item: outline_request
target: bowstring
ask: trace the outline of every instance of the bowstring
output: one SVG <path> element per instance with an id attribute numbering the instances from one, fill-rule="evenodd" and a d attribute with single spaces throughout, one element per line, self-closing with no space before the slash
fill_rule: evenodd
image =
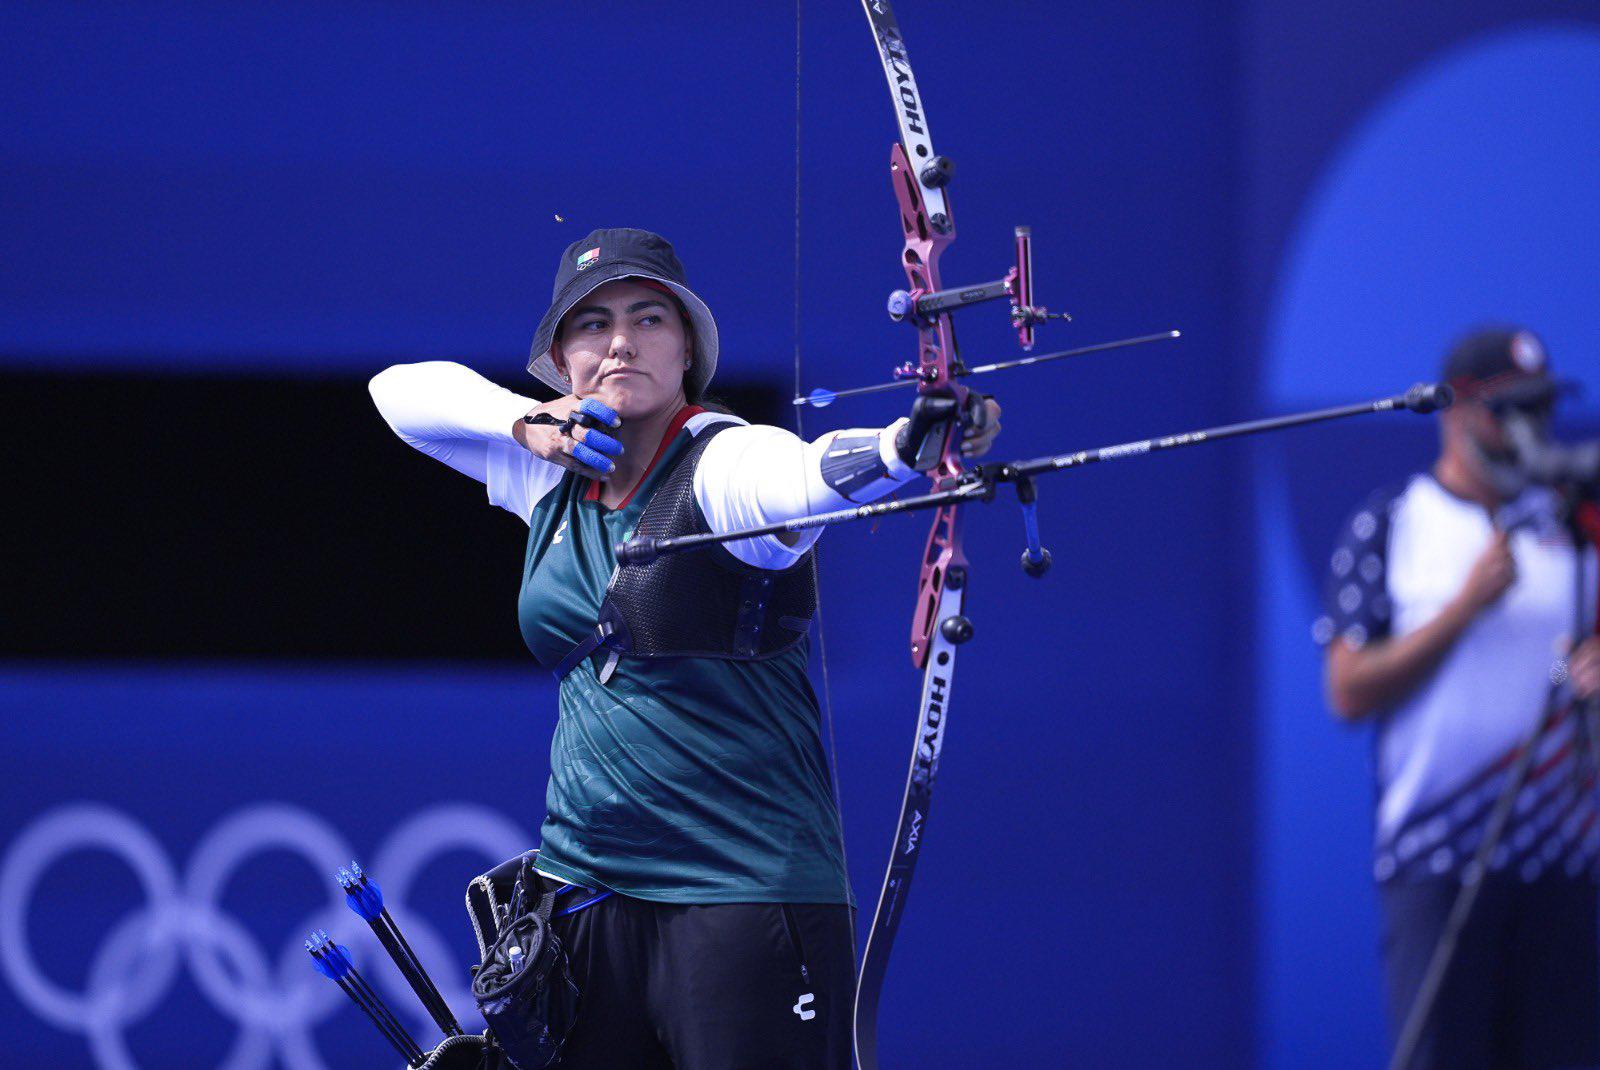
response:
<path id="1" fill-rule="evenodd" d="M 801 204 L 802 26 L 803 0 L 795 0 L 794 113 L 795 117 L 794 176 L 793 291 L 792 329 L 793 341 L 793 398 L 801 397 Z M 844 821 L 826 636 L 821 579 L 821 554 L 815 544 L 813 552 L 817 570 L 816 612 L 819 659 L 821 663 L 823 702 L 822 714 L 827 736 L 828 760 L 832 792 L 839 824 L 839 839 L 846 906 L 851 902 L 850 871 L 844 833 Z M 796 435 L 801 441 L 801 484 L 805 489 L 807 513 L 814 512 L 805 465 L 804 445 L 808 442 L 804 425 L 805 405 L 794 405 Z M 855 920 L 852 916 L 849 927 L 852 963 L 859 960 Z"/>

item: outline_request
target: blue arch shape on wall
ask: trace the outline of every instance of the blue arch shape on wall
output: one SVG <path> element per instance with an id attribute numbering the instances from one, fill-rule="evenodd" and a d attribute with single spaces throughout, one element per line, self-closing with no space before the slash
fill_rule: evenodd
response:
<path id="1" fill-rule="evenodd" d="M 1556 366 L 1600 368 L 1600 317 L 1593 312 L 1600 293 L 1600 197 L 1600 33 L 1575 27 L 1527 29 L 1474 43 L 1428 63 L 1370 114 L 1313 190 L 1288 253 L 1268 329 L 1265 380 L 1268 404 L 1364 394 L 1375 384 L 1429 377 L 1449 340 L 1470 323 L 1491 319 L 1524 321 L 1545 334 Z"/>

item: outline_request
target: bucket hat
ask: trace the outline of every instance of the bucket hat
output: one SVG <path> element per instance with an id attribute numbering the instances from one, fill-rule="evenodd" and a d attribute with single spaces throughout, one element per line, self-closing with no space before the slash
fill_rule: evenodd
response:
<path id="1" fill-rule="evenodd" d="M 670 243 L 656 233 L 632 228 L 598 229 L 568 246 L 561 258 L 550 305 L 536 332 L 527 366 L 528 372 L 563 395 L 572 392 L 572 382 L 558 370 L 551 351 L 561 319 L 586 296 L 605 283 L 626 278 L 648 279 L 666 287 L 681 301 L 695 333 L 692 363 L 686 374 L 685 387 L 689 396 L 700 396 L 715 373 L 718 354 L 718 334 L 715 320 L 704 302 L 688 287 L 684 270 Z"/>

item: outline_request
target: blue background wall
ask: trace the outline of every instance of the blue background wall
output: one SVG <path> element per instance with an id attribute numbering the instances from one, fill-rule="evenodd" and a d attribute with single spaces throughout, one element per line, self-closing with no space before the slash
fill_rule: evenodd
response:
<path id="1" fill-rule="evenodd" d="M 453 611 L 512 627 L 517 525 L 395 442 L 373 460 L 344 446 L 374 433 L 363 380 L 395 360 L 456 358 L 513 387 L 560 248 L 596 225 L 643 225 L 670 235 L 720 321 L 729 383 L 788 390 L 798 347 L 805 386 L 872 382 L 906 357 L 907 335 L 881 317 L 881 297 L 903 279 L 885 164 L 893 127 L 880 69 L 856 4 L 805 5 L 800 34 L 798 172 L 794 11 L 729 5 L 415 5 L 36 5 L 0 16 L 0 367 L 13 387 L 59 392 L 70 415 L 24 443 L 35 481 L 119 555 L 114 569 L 20 529 L 12 559 L 103 597 L 88 646 L 27 642 L 64 631 L 46 597 L 6 598 L 15 644 L 0 684 L 8 741 L 0 771 L 0 1022 L 17 1061 L 65 1066 L 369 1065 L 378 1043 L 301 960 L 299 933 L 328 914 L 326 871 L 354 851 L 401 891 L 418 949 L 457 996 L 471 943 L 459 889 L 486 862 L 531 844 L 540 818 L 553 692 L 525 661 L 446 650 L 454 623 L 418 618 L 402 651 L 331 641 L 313 654 L 267 621 L 348 611 L 339 587 L 305 582 L 306 561 L 359 577 L 415 524 L 443 531 L 448 552 L 393 562 L 376 615 L 406 619 L 407 595 L 485 555 L 499 561 L 503 590 Z M 883 1000 L 882 1046 L 891 1065 L 1371 1066 L 1380 1051 L 1362 738 L 1331 726 L 1319 704 L 1310 594 L 1339 515 L 1371 487 L 1426 461 L 1432 428 L 1393 417 L 1087 471 L 1046 482 L 1042 509 L 1057 568 L 1040 584 L 1015 569 L 1021 528 L 1008 504 L 969 511 L 976 638 L 963 654 L 931 837 Z M 1558 364 L 1594 381 L 1595 120 L 1600 109 L 1600 27 L 1574 5 L 1469 3 L 1328 9 L 1307 4 L 911 4 L 900 12 L 940 150 L 955 158 L 958 242 L 944 263 L 950 283 L 1003 272 L 1013 223 L 1033 224 L 1041 300 L 1076 316 L 1045 334 L 1051 348 L 1178 326 L 1184 341 L 990 380 L 1006 409 L 1002 453 L 1030 456 L 1391 391 L 1429 374 L 1450 336 L 1477 318 L 1520 317 L 1547 331 Z M 828 535 L 823 567 L 832 709 L 852 879 L 864 904 L 876 894 L 909 745 L 916 684 L 904 647 L 924 524 L 904 519 Z M 225 483 L 60 462 L 62 442 L 92 435 L 112 454 L 157 439 L 174 471 L 223 446 L 178 420 L 153 427 L 136 411 L 72 410 L 76 391 L 117 391 L 136 380 L 146 390 L 230 389 L 261 403 L 241 406 Z M 349 396 L 351 420 L 317 428 L 320 464 L 344 477 L 342 497 L 276 474 L 274 431 L 303 418 L 285 381 Z M 203 642 L 104 663 L 84 654 L 173 614 L 162 587 L 250 656 L 215 657 Z M 247 496 L 279 502 L 277 553 L 248 559 L 196 503 Z M 186 516 L 186 577 L 141 576 L 147 516 Z M 1013 355 L 1004 322 L 975 311 L 961 325 L 968 360 Z M 809 417 L 807 429 L 888 422 L 901 402 L 865 401 Z M 131 515 L 101 511 L 108 480 L 152 486 Z M 430 504 L 374 500 L 374 463 Z M 229 598 L 244 572 L 280 592 L 275 607 Z M 165 892 L 148 915 L 129 859 Z"/>

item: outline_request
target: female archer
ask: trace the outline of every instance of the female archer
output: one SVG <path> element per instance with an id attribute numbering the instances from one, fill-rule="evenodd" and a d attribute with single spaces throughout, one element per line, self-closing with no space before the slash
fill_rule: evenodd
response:
<path id="1" fill-rule="evenodd" d="M 943 440 L 949 418 L 828 433 L 810 444 L 781 428 L 748 424 L 705 401 L 719 359 L 717 326 L 665 239 L 642 230 L 598 230 L 566 249 L 528 364 L 529 372 L 564 396 L 538 405 L 455 364 L 438 362 L 393 366 L 372 379 L 371 392 L 383 417 L 405 442 L 485 484 L 489 500 L 529 524 L 518 606 L 521 633 L 536 661 L 561 679 L 537 869 L 542 880 L 615 893 L 555 922 L 581 996 L 563 1067 L 849 1067 L 854 925 L 839 820 L 820 736 L 818 702 L 807 677 L 807 634 L 817 595 L 812 545 L 819 530 L 753 538 L 617 569 L 611 547 L 641 528 L 665 535 L 731 531 L 881 498 L 915 477 L 925 444 Z M 998 406 L 986 399 L 968 418 L 964 452 L 981 456 L 998 433 Z"/>

